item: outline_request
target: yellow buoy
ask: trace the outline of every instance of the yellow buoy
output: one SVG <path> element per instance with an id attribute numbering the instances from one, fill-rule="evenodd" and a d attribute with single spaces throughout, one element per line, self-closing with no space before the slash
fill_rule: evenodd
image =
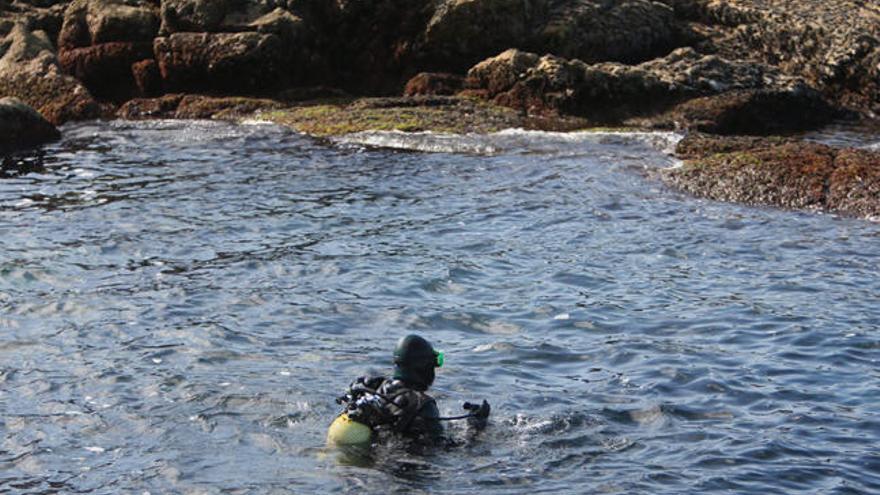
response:
<path id="1" fill-rule="evenodd" d="M 369 445 L 372 439 L 372 431 L 368 426 L 353 420 L 344 412 L 336 418 L 329 427 L 327 435 L 327 441 L 328 445 L 344 446 L 357 445 Z"/>

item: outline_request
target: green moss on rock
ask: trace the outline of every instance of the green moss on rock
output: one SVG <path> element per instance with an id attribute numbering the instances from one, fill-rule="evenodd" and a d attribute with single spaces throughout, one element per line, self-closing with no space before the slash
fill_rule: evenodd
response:
<path id="1" fill-rule="evenodd" d="M 511 109 L 469 99 L 441 97 L 418 98 L 380 98 L 345 101 L 324 102 L 262 113 L 260 118 L 293 128 L 298 131 L 317 136 L 333 136 L 365 131 L 397 131 L 408 132 L 429 131 L 447 133 L 489 133 L 508 128 L 519 128 L 549 130 L 575 130 L 586 126 L 586 120 L 570 118 L 541 118 L 525 116 Z"/>

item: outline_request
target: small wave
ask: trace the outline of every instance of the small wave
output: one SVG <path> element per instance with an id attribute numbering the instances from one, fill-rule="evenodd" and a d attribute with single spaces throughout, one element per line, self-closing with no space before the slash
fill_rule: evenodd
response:
<path id="1" fill-rule="evenodd" d="M 420 132 L 410 133 L 398 131 L 365 131 L 338 137 L 335 141 L 344 144 L 359 145 L 413 151 L 444 153 L 460 153 L 484 155 L 496 154 L 499 150 L 486 140 L 487 135 L 461 135 L 426 132 Z"/>
<path id="2" fill-rule="evenodd" d="M 829 126 L 821 130 L 805 134 L 806 140 L 815 142 L 832 146 L 860 148 L 872 151 L 880 151 L 880 143 L 875 129 L 869 128 L 857 123 L 849 123 L 841 122 Z"/>
<path id="3" fill-rule="evenodd" d="M 672 132 L 611 131 L 555 132 L 509 129 L 495 133 L 487 134 L 456 134 L 436 133 L 428 131 L 411 133 L 398 131 L 365 131 L 335 138 L 336 142 L 344 144 L 426 152 L 492 155 L 504 153 L 541 154 L 565 155 L 582 153 L 591 150 L 597 146 L 642 146 L 670 155 L 674 152 L 675 147 L 683 135 Z"/>

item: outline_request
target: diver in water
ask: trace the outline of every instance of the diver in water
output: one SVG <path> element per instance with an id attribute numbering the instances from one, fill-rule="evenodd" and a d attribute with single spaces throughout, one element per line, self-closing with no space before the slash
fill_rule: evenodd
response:
<path id="1" fill-rule="evenodd" d="M 383 437 L 389 434 L 396 434 L 412 439 L 420 444 L 440 444 L 443 440 L 443 427 L 441 421 L 467 419 L 471 427 L 478 430 L 485 427 L 491 406 L 485 401 L 480 405 L 465 403 L 464 408 L 470 412 L 461 416 L 444 418 L 440 416 L 436 401 L 426 393 L 435 379 L 435 368 L 443 366 L 444 354 L 435 350 L 428 341 L 418 335 L 409 335 L 400 339 L 394 351 L 394 372 L 392 377 L 360 377 L 351 384 L 347 393 L 336 400 L 346 408 L 335 420 L 328 431 L 328 443 L 339 445 L 369 445 L 375 436 Z"/>

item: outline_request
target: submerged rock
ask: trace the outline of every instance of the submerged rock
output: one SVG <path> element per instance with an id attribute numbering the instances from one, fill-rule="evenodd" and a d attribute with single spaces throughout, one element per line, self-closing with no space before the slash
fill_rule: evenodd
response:
<path id="1" fill-rule="evenodd" d="M 17 98 L 9 97 L 0 98 L 0 153 L 6 153 L 40 145 L 60 138 L 60 134 L 57 129 L 32 108 Z"/>

